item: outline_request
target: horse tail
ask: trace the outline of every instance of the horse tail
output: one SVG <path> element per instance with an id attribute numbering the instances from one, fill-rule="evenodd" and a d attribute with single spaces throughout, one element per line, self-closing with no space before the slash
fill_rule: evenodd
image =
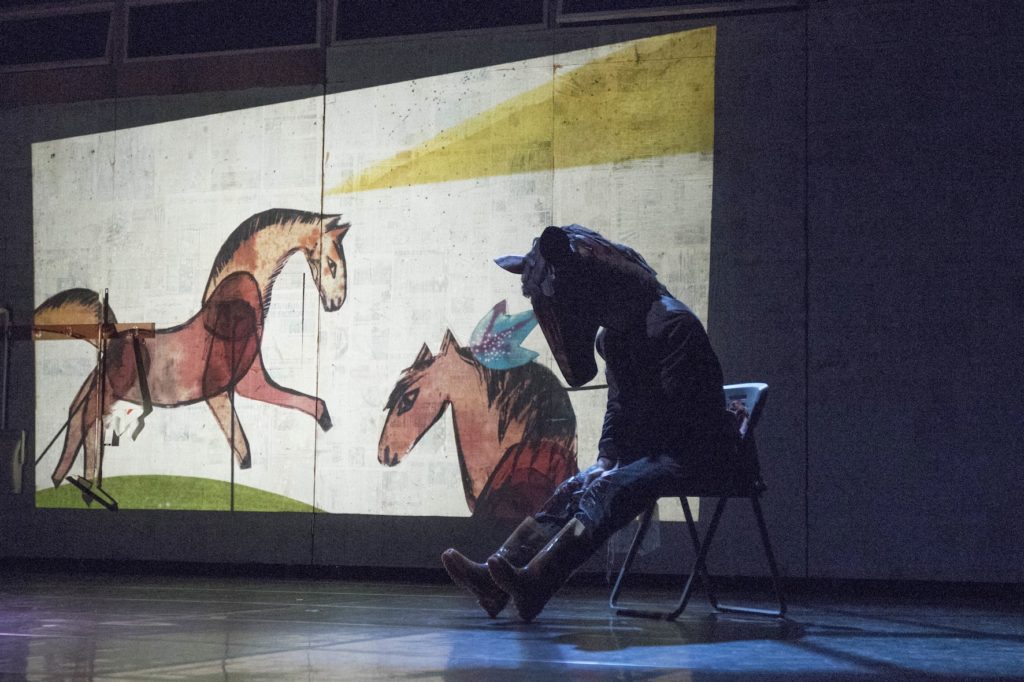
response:
<path id="1" fill-rule="evenodd" d="M 76 329 L 79 325 L 93 326 L 104 323 L 116 323 L 116 316 L 108 307 L 105 321 L 103 301 L 97 292 L 84 288 L 72 288 L 60 292 L 48 298 L 34 310 L 33 325 L 37 330 L 53 332 L 85 340 L 97 346 L 97 336 L 95 332 L 89 333 L 88 327 Z M 54 329 L 65 326 L 66 330 Z"/>

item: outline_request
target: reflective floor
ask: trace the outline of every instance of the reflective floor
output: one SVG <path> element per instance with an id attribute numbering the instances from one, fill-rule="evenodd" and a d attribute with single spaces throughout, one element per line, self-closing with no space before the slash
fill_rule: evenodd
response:
<path id="1" fill-rule="evenodd" d="M 532 626 L 505 617 L 489 620 L 471 598 L 446 585 L 354 582 L 321 579 L 163 577 L 3 572 L 0 584 L 0 680 L 177 680 L 181 679 L 300 680 L 405 679 L 425 680 L 560 679 L 671 680 L 1001 678 L 1024 678 L 1024 617 L 1018 604 L 1003 605 L 979 599 L 880 600 L 791 596 L 790 615 L 786 621 L 714 614 L 699 600 L 675 623 L 620 617 L 608 611 L 606 587 L 571 588 L 558 595 Z M 672 598 L 666 591 L 643 596 Z"/>

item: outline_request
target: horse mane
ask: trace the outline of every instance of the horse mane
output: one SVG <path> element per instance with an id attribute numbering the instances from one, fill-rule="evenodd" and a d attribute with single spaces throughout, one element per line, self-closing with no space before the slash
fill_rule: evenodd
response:
<path id="1" fill-rule="evenodd" d="M 503 438 L 506 431 L 512 423 L 521 422 L 524 427 L 524 446 L 536 447 L 543 441 L 558 441 L 567 446 L 573 441 L 576 435 L 576 425 L 575 416 L 565 388 L 550 370 L 534 361 L 506 370 L 491 370 L 474 359 L 470 352 L 460 349 L 460 354 L 472 361 L 486 382 L 489 405 L 497 405 L 499 417 L 498 426 L 499 438 Z"/>
<path id="2" fill-rule="evenodd" d="M 222 245 L 214 261 L 211 271 L 210 278 L 215 278 L 230 261 L 239 247 L 257 233 L 270 226 L 291 222 L 307 225 L 320 221 L 324 216 L 319 213 L 294 209 L 280 208 L 273 208 L 255 214 L 244 221 L 232 232 Z"/>

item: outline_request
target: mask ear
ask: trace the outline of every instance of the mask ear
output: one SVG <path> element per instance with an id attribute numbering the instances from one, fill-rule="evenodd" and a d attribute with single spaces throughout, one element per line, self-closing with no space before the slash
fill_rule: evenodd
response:
<path id="1" fill-rule="evenodd" d="M 573 253 L 569 237 L 561 228 L 550 226 L 544 230 L 539 240 L 540 253 L 545 260 L 557 267 L 565 264 L 572 259 Z"/>
<path id="2" fill-rule="evenodd" d="M 509 255 L 494 259 L 495 263 L 505 270 L 513 274 L 522 274 L 524 267 L 524 257 Z"/>

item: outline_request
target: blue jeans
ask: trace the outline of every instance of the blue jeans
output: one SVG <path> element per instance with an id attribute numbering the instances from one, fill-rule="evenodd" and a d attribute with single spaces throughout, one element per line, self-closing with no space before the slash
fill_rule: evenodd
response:
<path id="1" fill-rule="evenodd" d="M 595 548 L 628 523 L 660 497 L 673 495 L 680 487 L 698 475 L 692 468 L 667 455 L 652 455 L 627 463 L 618 465 L 597 476 L 599 470 L 596 464 L 564 481 L 533 518 L 553 534 L 575 517 L 583 523 Z"/>

